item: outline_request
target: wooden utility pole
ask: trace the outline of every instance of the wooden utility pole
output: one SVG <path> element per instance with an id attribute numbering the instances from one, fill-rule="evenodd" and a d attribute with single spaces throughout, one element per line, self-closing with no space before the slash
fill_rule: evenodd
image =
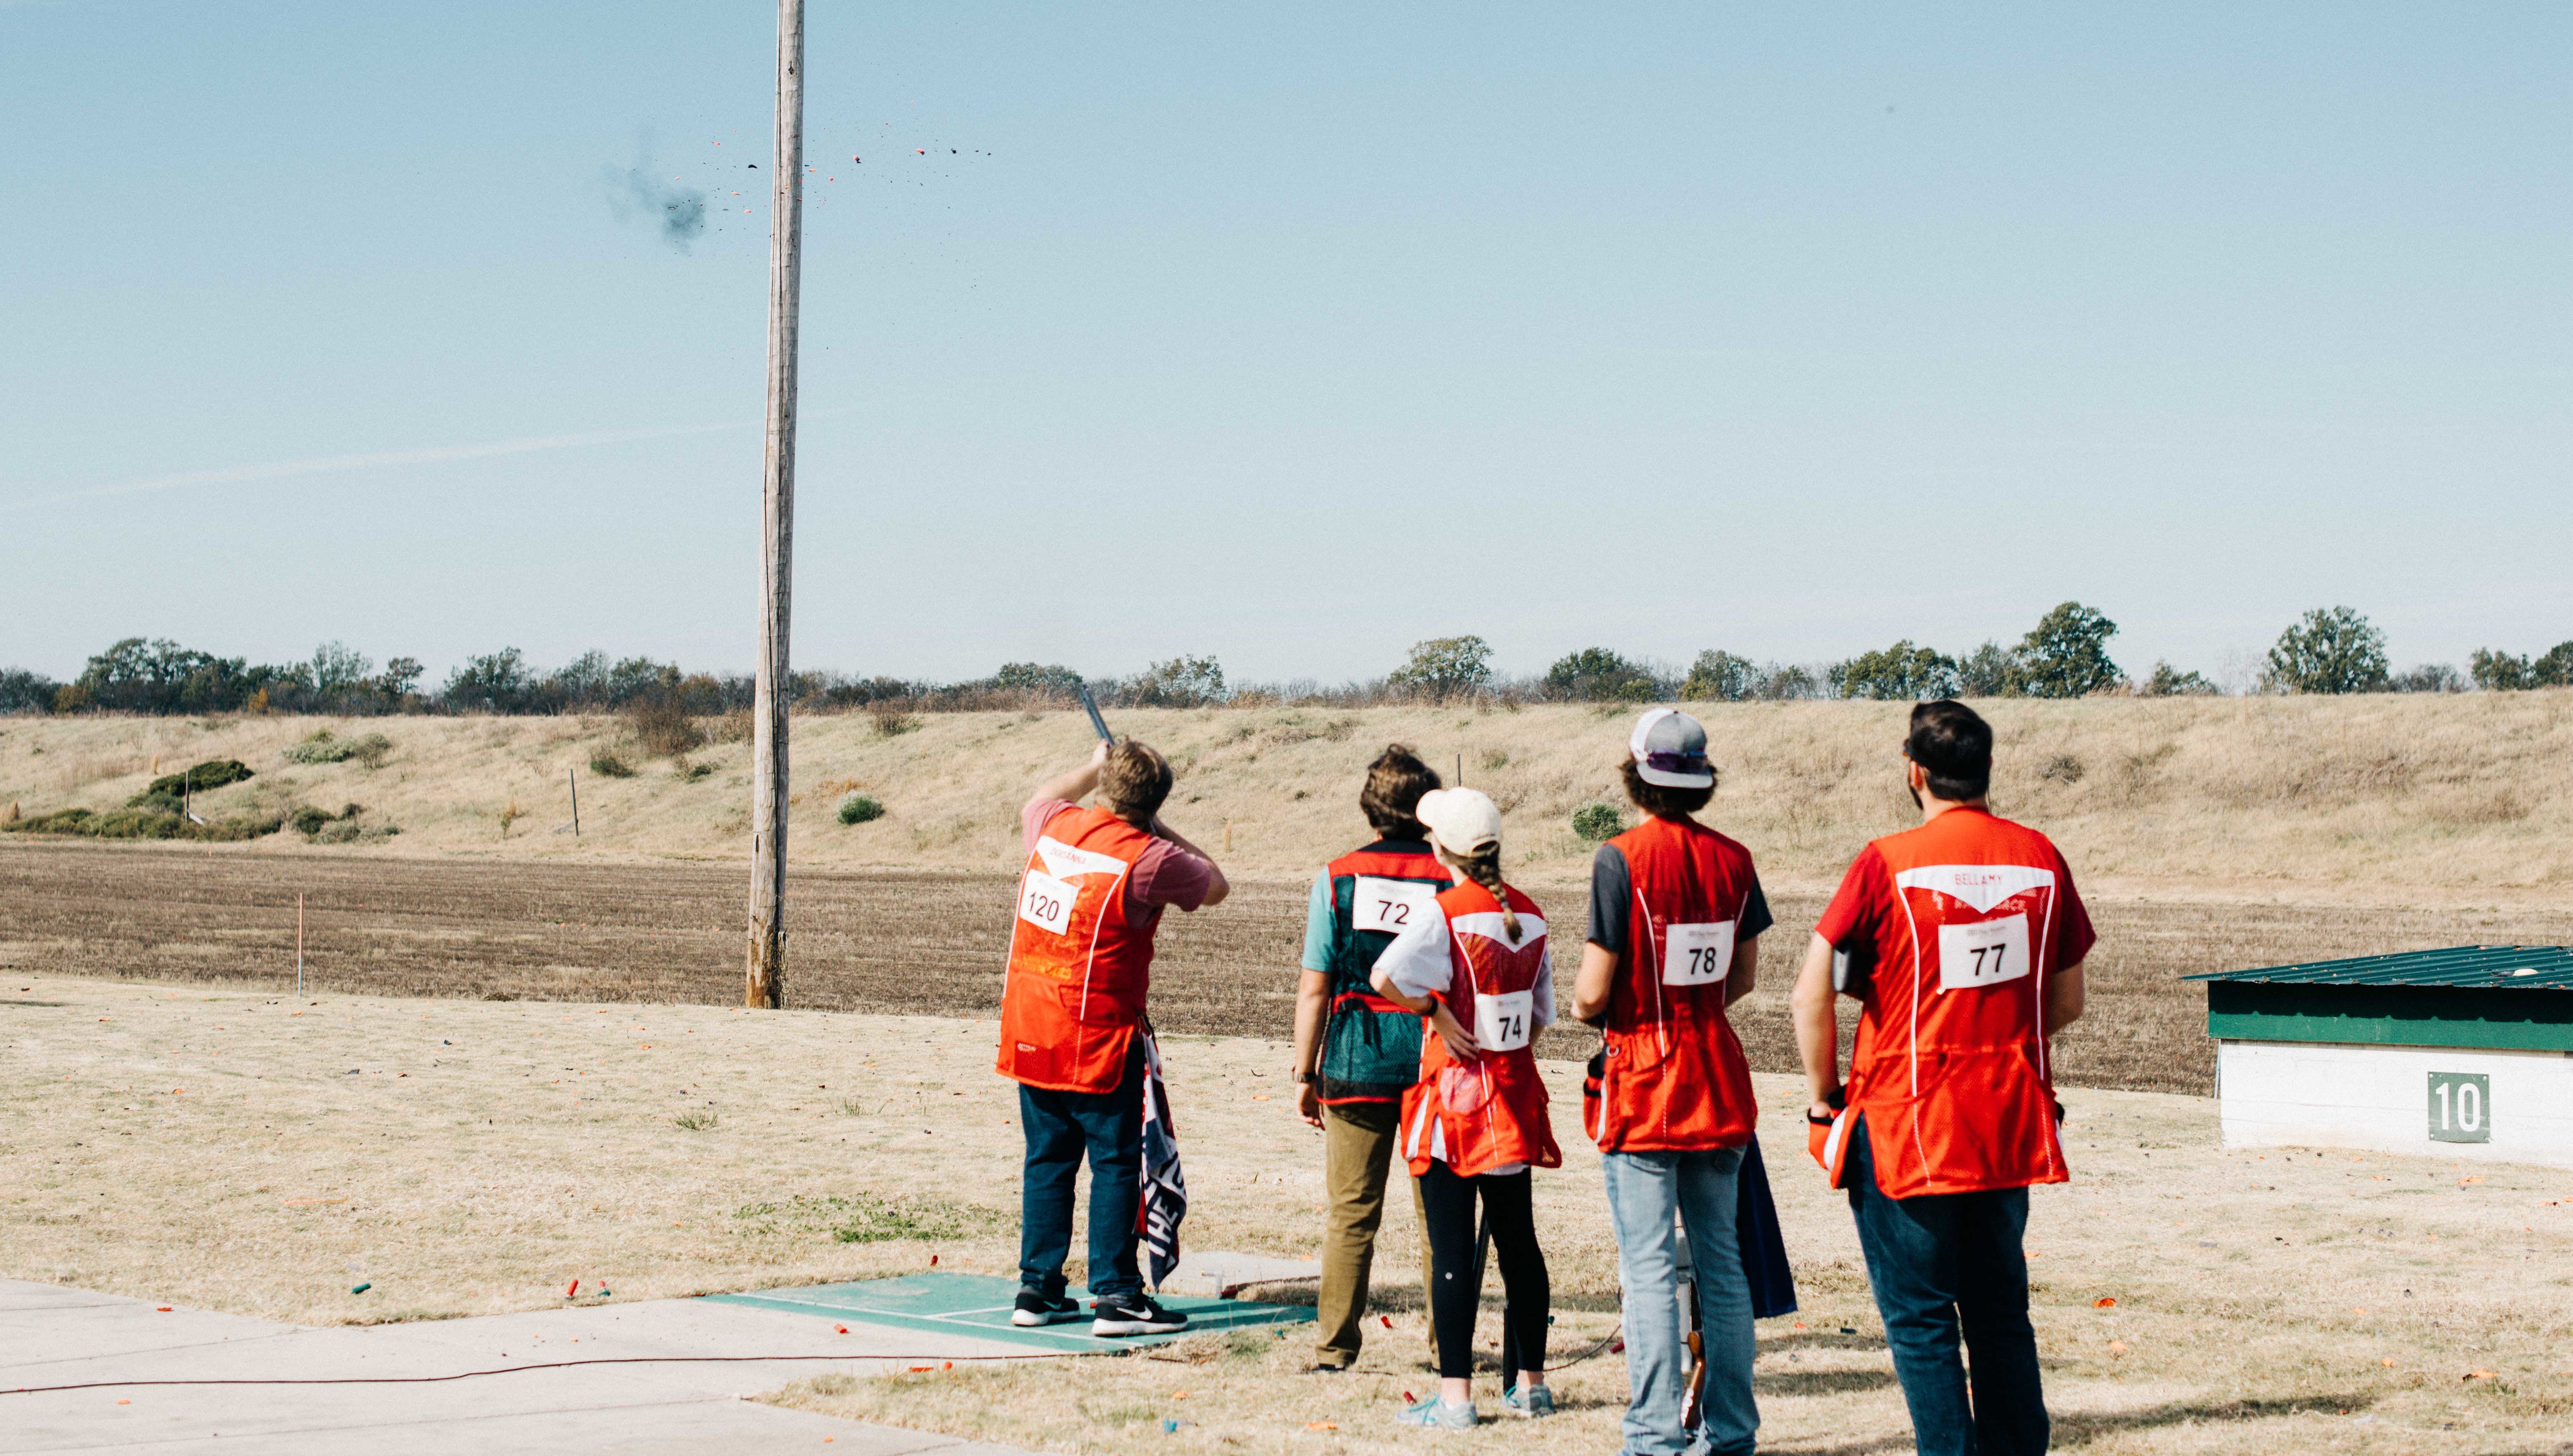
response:
<path id="1" fill-rule="evenodd" d="M 750 891 L 745 1006 L 772 1009 L 783 1006 L 785 841 L 788 780 L 789 637 L 798 348 L 804 44 L 803 0 L 780 0 L 776 120 L 772 180 L 772 227 L 760 649 L 756 672 L 754 727 L 753 883 Z"/>

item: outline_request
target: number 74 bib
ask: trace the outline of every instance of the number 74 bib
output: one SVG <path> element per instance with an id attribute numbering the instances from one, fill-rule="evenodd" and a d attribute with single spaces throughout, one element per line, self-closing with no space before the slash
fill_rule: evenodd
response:
<path id="1" fill-rule="evenodd" d="M 1509 1052 L 1528 1046 L 1532 1033 L 1533 991 L 1478 995 L 1475 999 L 1473 1037 L 1484 1054 Z"/>

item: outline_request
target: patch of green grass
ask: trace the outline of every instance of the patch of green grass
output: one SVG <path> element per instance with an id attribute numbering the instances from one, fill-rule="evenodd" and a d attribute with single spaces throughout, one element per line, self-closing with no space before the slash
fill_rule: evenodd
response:
<path id="1" fill-rule="evenodd" d="M 592 754 L 587 764 L 595 776 L 614 778 L 624 778 L 633 776 L 635 770 L 626 760 L 611 750 L 602 748 Z"/>
<path id="2" fill-rule="evenodd" d="M 676 1114 L 673 1119 L 674 1124 L 683 1130 L 694 1131 L 711 1131 L 718 1125 L 719 1115 L 710 1111 L 689 1111 Z"/>
<path id="3" fill-rule="evenodd" d="M 869 822 L 885 816 L 885 806 L 878 800 L 866 794 L 851 794 L 841 802 L 837 812 L 838 822 L 846 827 Z"/>
<path id="4" fill-rule="evenodd" d="M 205 823 L 194 823 L 182 817 L 174 808 L 164 809 L 157 807 L 124 808 L 100 812 L 74 808 L 0 824 L 0 832 L 70 835 L 104 839 L 227 842 L 246 840 L 276 833 L 285 825 L 284 816 L 237 815 Z"/>
<path id="5" fill-rule="evenodd" d="M 747 1204 L 735 1211 L 734 1218 L 742 1222 L 745 1232 L 776 1235 L 826 1235 L 842 1244 L 967 1237 L 993 1230 L 1005 1222 L 1005 1215 L 994 1209 L 933 1199 L 891 1199 L 869 1194 L 852 1195 L 797 1195 L 786 1200 Z"/>

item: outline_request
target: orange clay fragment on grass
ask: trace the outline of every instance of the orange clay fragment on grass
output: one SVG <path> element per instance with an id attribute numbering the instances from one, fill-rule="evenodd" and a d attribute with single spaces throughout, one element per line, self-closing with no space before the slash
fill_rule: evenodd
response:
<path id="1" fill-rule="evenodd" d="M 2095 1300 L 2095 1308 L 2112 1308 L 2118 1304 L 2118 1300 L 2113 1296 L 2105 1296 Z"/>

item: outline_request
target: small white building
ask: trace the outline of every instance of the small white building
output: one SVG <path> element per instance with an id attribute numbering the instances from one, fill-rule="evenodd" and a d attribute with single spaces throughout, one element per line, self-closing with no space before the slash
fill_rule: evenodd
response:
<path id="1" fill-rule="evenodd" d="M 2278 1145 L 2340 1147 L 2573 1166 L 2573 948 L 2486 946 L 2387 955 L 2190 977 L 2207 985 L 2208 1034 L 2217 1040 L 2222 1141 L 2227 1148 Z"/>

